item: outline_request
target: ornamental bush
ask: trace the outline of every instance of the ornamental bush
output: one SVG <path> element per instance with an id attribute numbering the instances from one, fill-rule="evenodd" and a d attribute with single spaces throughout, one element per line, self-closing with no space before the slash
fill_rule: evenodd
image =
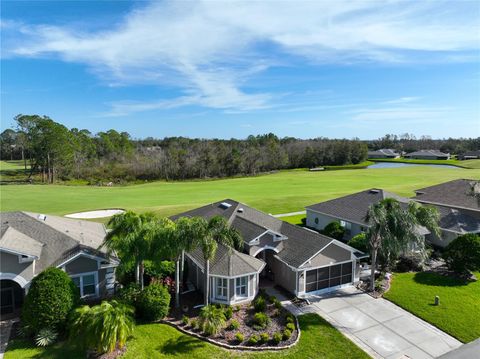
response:
<path id="1" fill-rule="evenodd" d="M 227 320 L 231 319 L 233 315 L 233 308 L 230 306 L 226 306 L 228 307 L 224 308 L 224 315 L 226 319 Z"/>
<path id="2" fill-rule="evenodd" d="M 190 320 L 188 316 L 184 315 L 182 317 L 182 323 L 185 327 L 186 326 L 189 324 Z"/>
<path id="3" fill-rule="evenodd" d="M 288 340 L 291 336 L 292 332 L 288 329 L 285 329 L 283 333 L 283 337 L 282 335 L 283 340 Z"/>
<path id="4" fill-rule="evenodd" d="M 253 345 L 255 345 L 260 342 L 260 337 L 257 335 L 255 334 L 251 336 L 248 341 L 248 344 Z"/>
<path id="5" fill-rule="evenodd" d="M 365 233 L 360 233 L 349 240 L 347 244 L 354 248 L 366 253 L 368 252 L 368 240 Z"/>
<path id="6" fill-rule="evenodd" d="M 286 329 L 290 330 L 292 333 L 295 329 L 295 324 L 293 323 L 287 323 L 286 325 Z"/>
<path id="7" fill-rule="evenodd" d="M 264 312 L 266 309 L 266 302 L 263 296 L 258 296 L 255 300 L 253 304 L 255 312 Z"/>
<path id="8" fill-rule="evenodd" d="M 131 283 L 119 290 L 118 294 L 118 298 L 122 301 L 129 305 L 136 307 L 137 307 L 138 302 L 137 304 L 139 298 L 142 291 L 140 285 L 135 283 Z"/>
<path id="9" fill-rule="evenodd" d="M 236 330 L 240 328 L 240 324 L 238 320 L 234 319 L 233 320 L 232 319 L 228 328 L 230 330 Z"/>
<path id="10" fill-rule="evenodd" d="M 207 305 L 201 309 L 199 317 L 200 322 L 200 326 L 203 332 L 208 335 L 213 335 L 218 333 L 225 325 L 225 318 L 223 309 L 219 308 L 214 305 Z"/>
<path id="11" fill-rule="evenodd" d="M 238 343 L 242 343 L 244 340 L 244 334 L 240 333 L 242 332 L 237 332 L 235 335 L 235 339 Z"/>
<path id="12" fill-rule="evenodd" d="M 471 233 L 469 233 L 458 237 L 448 244 L 443 255 L 448 267 L 457 273 L 463 275 L 467 275 L 471 271 L 480 270 L 480 235 Z"/>
<path id="13" fill-rule="evenodd" d="M 256 330 L 258 330 L 265 329 L 270 322 L 270 318 L 264 313 L 258 312 L 260 313 L 256 313 L 253 318 L 253 325 L 252 327 Z"/>
<path id="14" fill-rule="evenodd" d="M 260 342 L 263 343 L 264 343 L 268 342 L 269 338 L 269 334 L 267 333 L 261 333 L 260 336 Z"/>
<path id="15" fill-rule="evenodd" d="M 339 222 L 334 221 L 330 223 L 325 227 L 321 233 L 332 238 L 339 240 L 343 239 L 345 233 L 345 229 L 341 226 Z"/>
<path id="16" fill-rule="evenodd" d="M 278 332 L 276 332 L 275 334 L 274 332 L 272 339 L 275 344 L 279 344 L 282 340 L 282 333 Z"/>
<path id="17" fill-rule="evenodd" d="M 38 334 L 42 329 L 47 328 L 61 332 L 65 329 L 68 317 L 79 301 L 79 291 L 69 276 L 63 271 L 57 268 L 48 268 L 33 279 L 29 290 L 26 296 L 22 310 L 21 317 L 22 323 L 24 328 L 28 328 L 29 334 Z"/>
<path id="18" fill-rule="evenodd" d="M 143 318 L 147 320 L 154 321 L 162 319 L 168 314 L 171 297 L 169 292 L 167 288 L 162 285 L 158 284 L 151 284 L 145 288 L 140 294 L 138 298 L 138 307 L 140 314 Z"/>

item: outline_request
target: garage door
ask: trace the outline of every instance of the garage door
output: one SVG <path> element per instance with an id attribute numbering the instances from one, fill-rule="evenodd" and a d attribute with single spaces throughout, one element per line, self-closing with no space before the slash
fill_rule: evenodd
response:
<path id="1" fill-rule="evenodd" d="M 348 284 L 352 282 L 352 261 L 349 262 L 320 268 L 312 270 L 306 272 L 306 292 L 311 292 L 325 289 L 337 286 L 344 284 Z"/>

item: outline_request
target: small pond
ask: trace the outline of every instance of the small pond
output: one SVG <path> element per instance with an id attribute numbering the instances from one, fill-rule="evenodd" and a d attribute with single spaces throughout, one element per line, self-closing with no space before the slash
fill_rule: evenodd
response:
<path id="1" fill-rule="evenodd" d="M 415 164 L 411 163 L 389 162 L 376 162 L 376 163 L 367 167 L 367 169 L 391 168 L 411 167 L 412 166 L 423 166 L 439 168 L 457 169 L 461 169 L 460 167 L 452 166 L 453 165 L 437 164 Z"/>

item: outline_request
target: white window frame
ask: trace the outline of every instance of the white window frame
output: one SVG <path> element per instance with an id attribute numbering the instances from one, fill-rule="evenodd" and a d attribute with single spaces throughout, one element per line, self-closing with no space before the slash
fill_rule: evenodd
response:
<path id="1" fill-rule="evenodd" d="M 79 286 L 81 298 L 96 297 L 100 296 L 99 295 L 99 291 L 98 272 L 96 271 L 92 272 L 86 272 L 73 275 L 70 275 L 71 278 L 80 278 L 80 286 Z M 83 276 L 94 275 L 95 294 L 92 294 L 84 295 L 83 290 Z"/>
<path id="2" fill-rule="evenodd" d="M 349 234 L 351 233 L 352 225 L 352 223 L 344 220 L 340 220 L 340 225 L 344 228 L 346 233 Z"/>
<path id="3" fill-rule="evenodd" d="M 249 289 L 249 275 L 235 278 L 235 298 L 247 298 L 250 296 Z M 238 294 L 237 290 L 244 287 L 245 287 L 245 294 Z M 242 284 L 241 282 L 243 278 L 244 280 L 245 278 L 245 284 Z M 241 283 L 239 284 L 237 282 L 237 281 Z"/>
<path id="4" fill-rule="evenodd" d="M 229 279 L 225 277 L 216 277 L 215 280 L 215 299 L 222 300 L 228 300 L 228 299 Z M 222 295 L 219 295 L 218 291 L 219 291 L 220 288 L 222 292 Z M 223 295 L 224 291 L 227 294 Z M 219 280 L 221 283 L 221 285 L 219 285 Z M 225 285 L 223 284 L 226 283 Z"/>

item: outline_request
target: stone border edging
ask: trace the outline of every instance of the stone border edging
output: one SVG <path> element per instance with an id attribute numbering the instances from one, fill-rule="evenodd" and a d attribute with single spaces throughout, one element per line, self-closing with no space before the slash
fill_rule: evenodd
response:
<path id="1" fill-rule="evenodd" d="M 231 345 L 203 336 L 202 335 L 186 329 L 178 325 L 166 320 L 161 320 L 160 323 L 166 324 L 170 326 L 175 328 L 185 334 L 193 336 L 199 339 L 210 343 L 217 346 L 221 347 L 225 349 L 247 351 L 278 351 L 287 349 L 291 348 L 296 345 L 299 341 L 301 334 L 301 332 L 297 316 L 294 315 L 295 320 L 298 333 L 297 337 L 294 342 L 288 345 L 279 347 L 280 346 L 274 346 L 260 347 L 240 345 Z"/>

